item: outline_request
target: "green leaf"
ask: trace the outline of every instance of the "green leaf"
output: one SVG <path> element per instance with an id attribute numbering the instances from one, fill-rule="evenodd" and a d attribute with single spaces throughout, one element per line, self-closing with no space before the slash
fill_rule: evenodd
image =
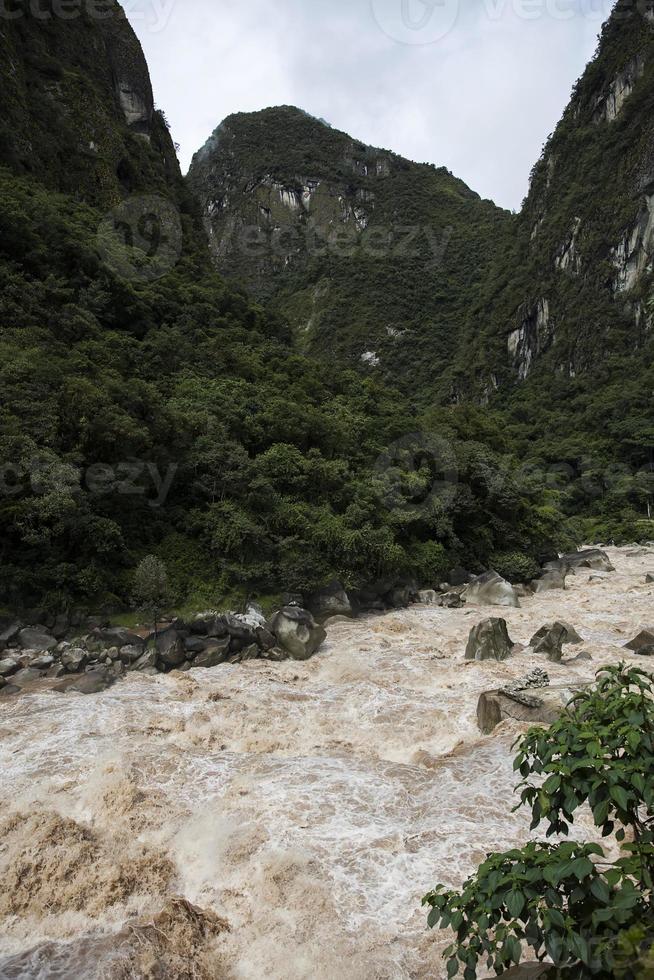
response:
<path id="1" fill-rule="evenodd" d="M 597 877 L 591 884 L 591 892 L 595 898 L 604 904 L 608 904 L 610 901 L 610 891 L 605 881 Z"/>

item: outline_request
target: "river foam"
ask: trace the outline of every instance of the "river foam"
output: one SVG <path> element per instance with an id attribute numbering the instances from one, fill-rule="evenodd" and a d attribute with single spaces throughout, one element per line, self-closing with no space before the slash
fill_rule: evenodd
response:
<path id="1" fill-rule="evenodd" d="M 463 654 L 470 627 L 490 614 L 506 617 L 513 640 L 526 643 L 539 626 L 558 617 L 578 628 L 586 648 L 594 661 L 546 666 L 554 683 L 589 681 L 598 667 L 624 656 L 623 644 L 653 620 L 653 585 L 645 585 L 645 573 L 654 571 L 654 549 L 610 549 L 617 571 L 592 581 L 586 569 L 569 579 L 569 589 L 525 599 L 521 609 L 445 609 L 420 607 L 333 626 L 320 653 L 307 663 L 257 661 L 155 677 L 133 675 L 104 693 L 89 697 L 45 691 L 0 700 L 0 895 L 0 978 L 5 979 L 168 977 L 294 980 L 410 980 L 446 976 L 439 953 L 448 936 L 427 932 L 419 898 L 437 882 L 458 886 L 488 851 L 518 844 L 528 837 L 527 813 L 512 814 L 512 744 L 521 728 L 506 722 L 490 737 L 481 737 L 475 723 L 478 694 L 525 673 L 539 661 L 530 654 L 502 663 L 465 664 Z M 579 834 L 592 830 L 583 820 Z"/>

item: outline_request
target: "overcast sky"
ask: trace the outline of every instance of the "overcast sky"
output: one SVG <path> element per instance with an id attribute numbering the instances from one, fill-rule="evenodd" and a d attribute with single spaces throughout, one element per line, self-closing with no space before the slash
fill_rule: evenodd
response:
<path id="1" fill-rule="evenodd" d="M 615 0 L 124 0 L 124 5 L 143 45 L 150 66 L 157 105 L 167 113 L 185 171 L 192 156 L 223 118 L 236 111 L 254 111 L 271 105 L 294 104 L 371 145 L 390 149 L 417 161 L 444 165 L 482 195 L 508 208 L 518 209 L 527 189 L 529 172 L 567 102 L 573 84 L 593 54 L 601 26 Z"/>

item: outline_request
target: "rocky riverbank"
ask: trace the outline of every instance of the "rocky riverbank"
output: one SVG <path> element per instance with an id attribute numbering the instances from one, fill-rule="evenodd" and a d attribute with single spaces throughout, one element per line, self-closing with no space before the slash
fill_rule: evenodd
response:
<path id="1" fill-rule="evenodd" d="M 166 672 L 128 671 L 119 683 L 90 697 L 51 689 L 60 679 L 45 678 L 19 696 L 0 697 L 1 795 L 6 802 L 0 824 L 0 976 L 4 980 L 63 975 L 83 979 L 157 976 L 335 980 L 345 975 L 356 980 L 423 980 L 445 976 L 439 954 L 448 936 L 427 932 L 419 898 L 438 881 L 458 886 L 487 851 L 517 844 L 529 837 L 527 814 L 512 812 L 512 742 L 525 725 L 519 697 L 542 701 L 591 681 L 600 665 L 624 658 L 645 667 L 654 661 L 625 645 L 654 626 L 654 548 L 606 549 L 613 571 L 581 566 L 568 574 L 566 588 L 518 595 L 518 603 L 490 609 L 465 596 L 459 608 L 426 603 L 351 619 L 327 621 L 325 639 L 310 660 L 253 660 Z M 471 631 L 488 618 L 504 620 L 511 647 L 506 659 L 465 658 Z M 538 645 L 557 621 L 573 627 L 581 642 L 563 642 L 560 660 Z M 501 710 L 490 735 L 481 734 L 477 712 L 482 695 L 499 699 Z M 581 819 L 577 836 L 592 835 L 592 821 Z"/>

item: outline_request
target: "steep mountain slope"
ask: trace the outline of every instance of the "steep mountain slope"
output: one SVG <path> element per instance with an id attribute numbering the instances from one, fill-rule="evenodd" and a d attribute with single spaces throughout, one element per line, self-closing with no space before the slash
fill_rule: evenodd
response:
<path id="1" fill-rule="evenodd" d="M 654 1 L 619 0 L 602 33 L 596 55 L 576 86 L 570 103 L 533 171 L 529 195 L 519 215 L 510 215 L 481 200 L 446 171 L 419 165 L 363 144 L 288 106 L 227 118 L 195 158 L 188 180 L 203 210 L 215 265 L 227 275 L 241 280 L 293 323 L 297 342 L 311 351 L 339 355 L 403 389 L 415 407 L 441 419 L 457 416 L 461 431 L 473 436 L 480 417 L 465 406 L 484 405 L 487 417 L 529 469 L 555 493 L 571 515 L 595 515 L 583 532 L 595 536 L 654 534 L 654 525 L 638 523 L 654 510 L 654 305 Z M 410 256 L 388 246 L 409 229 L 413 235 Z M 434 404 L 462 409 L 436 411 Z"/>
<path id="2" fill-rule="evenodd" d="M 497 263 L 471 322 L 471 339 L 477 341 L 476 377 L 487 390 L 512 379 L 525 380 L 537 369 L 573 377 L 596 367 L 598 358 L 613 351 L 630 352 L 643 349 L 652 335 L 653 319 L 648 305 L 653 283 L 654 241 L 654 4 L 649 0 L 636 4 L 620 0 L 602 33 L 597 53 L 574 89 L 572 99 L 533 171 L 529 195 L 507 241 L 508 253 Z M 462 377 L 469 377 L 469 349 Z"/>
<path id="3" fill-rule="evenodd" d="M 98 5 L 76 4 L 62 17 L 63 5 L 52 0 L 36 4 L 23 0 L 10 3 L 11 15 L 0 17 L 0 86 L 2 93 L 0 120 L 0 163 L 20 173 L 32 174 L 46 185 L 104 207 L 115 203 L 127 193 L 158 190 L 181 184 L 177 157 L 163 115 L 155 109 L 148 69 L 139 43 L 117 0 Z"/>
<path id="4" fill-rule="evenodd" d="M 484 279 L 496 242 L 510 221 L 509 215 L 478 196 L 444 169 L 416 164 L 389 152 L 364 145 L 294 107 L 281 107 L 228 117 L 194 158 L 188 180 L 202 207 L 216 269 L 240 282 L 289 318 L 303 347 L 319 354 L 338 354 L 382 370 L 402 383 L 431 385 L 454 356 L 471 297 Z"/>

